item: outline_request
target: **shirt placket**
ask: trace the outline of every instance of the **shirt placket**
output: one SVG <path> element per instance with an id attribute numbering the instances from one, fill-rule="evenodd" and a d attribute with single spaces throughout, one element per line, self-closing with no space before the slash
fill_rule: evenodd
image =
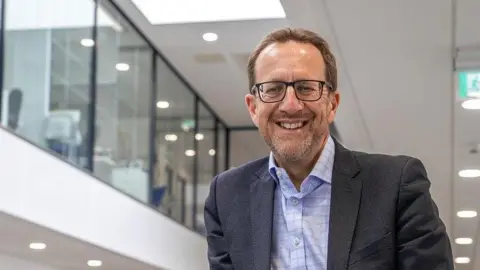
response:
<path id="1" fill-rule="evenodd" d="M 285 200 L 285 204 L 287 211 L 288 220 L 287 221 L 287 228 L 289 233 L 290 251 L 290 265 L 291 269 L 305 269 L 305 248 L 304 243 L 302 226 L 303 218 L 302 211 L 303 213 L 303 200 L 297 197 L 293 196 Z"/>

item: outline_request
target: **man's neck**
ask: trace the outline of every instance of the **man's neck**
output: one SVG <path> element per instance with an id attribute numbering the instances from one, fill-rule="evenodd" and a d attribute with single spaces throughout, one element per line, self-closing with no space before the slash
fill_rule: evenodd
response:
<path id="1" fill-rule="evenodd" d="M 299 190 L 302 183 L 305 180 L 312 170 L 320 157 L 323 150 L 327 142 L 329 135 L 327 135 L 321 144 L 319 149 L 316 151 L 312 151 L 309 156 L 297 161 L 291 162 L 293 161 L 284 161 L 280 159 L 275 158 L 278 165 L 286 171 L 295 187 Z"/>

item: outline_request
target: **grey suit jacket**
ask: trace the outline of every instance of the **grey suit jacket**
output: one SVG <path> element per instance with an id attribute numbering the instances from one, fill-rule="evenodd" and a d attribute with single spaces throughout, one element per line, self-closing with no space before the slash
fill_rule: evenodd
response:
<path id="1" fill-rule="evenodd" d="M 427 270 L 454 269 L 450 242 L 444 225 L 439 217 L 438 210 L 429 193 L 430 184 L 424 167 L 418 159 L 404 156 L 392 156 L 354 152 L 346 149 L 336 142 L 336 150 L 333 168 L 328 255 L 328 270 L 388 270 L 392 269 Z M 208 254 L 210 269 L 263 270 L 270 269 L 270 260 L 275 182 L 268 172 L 268 156 L 220 174 L 212 182 L 209 195 L 205 204 L 205 221 L 207 230 Z"/>

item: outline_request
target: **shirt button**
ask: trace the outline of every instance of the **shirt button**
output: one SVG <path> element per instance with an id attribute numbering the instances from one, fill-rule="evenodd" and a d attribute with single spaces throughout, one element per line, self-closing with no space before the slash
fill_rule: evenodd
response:
<path id="1" fill-rule="evenodd" d="M 293 205 L 297 205 L 299 203 L 298 199 L 294 198 L 293 199 L 292 197 L 291 202 Z"/>
<path id="2" fill-rule="evenodd" d="M 276 172 L 277 177 L 281 177 L 281 173 L 278 169 Z"/>
<path id="3" fill-rule="evenodd" d="M 296 237 L 295 237 L 293 241 L 294 246 L 297 247 L 298 247 L 300 243 L 300 239 Z"/>

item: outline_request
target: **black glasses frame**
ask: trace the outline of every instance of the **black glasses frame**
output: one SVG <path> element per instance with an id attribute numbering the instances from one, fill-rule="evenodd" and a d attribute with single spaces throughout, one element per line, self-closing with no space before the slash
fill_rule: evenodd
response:
<path id="1" fill-rule="evenodd" d="M 258 92 L 258 95 L 261 101 L 265 103 L 275 103 L 283 101 L 286 95 L 287 91 L 290 86 L 294 89 L 295 95 L 298 100 L 305 101 L 316 101 L 321 99 L 325 86 L 331 89 L 333 88 L 331 84 L 325 81 L 315 80 L 298 80 L 289 82 L 281 81 L 268 81 L 260 83 L 255 84 L 252 88 L 250 92 L 254 95 Z M 318 98 L 316 99 L 304 99 L 299 97 L 297 90 L 294 85 L 302 82 L 314 82 L 319 83 L 320 87 L 319 88 L 320 94 Z M 283 96 L 278 100 L 272 101 L 267 101 L 263 100 L 262 95 L 259 93 L 263 91 L 263 85 L 267 84 L 268 83 L 280 83 L 285 85 L 285 89 L 287 89 L 283 92 Z"/>

